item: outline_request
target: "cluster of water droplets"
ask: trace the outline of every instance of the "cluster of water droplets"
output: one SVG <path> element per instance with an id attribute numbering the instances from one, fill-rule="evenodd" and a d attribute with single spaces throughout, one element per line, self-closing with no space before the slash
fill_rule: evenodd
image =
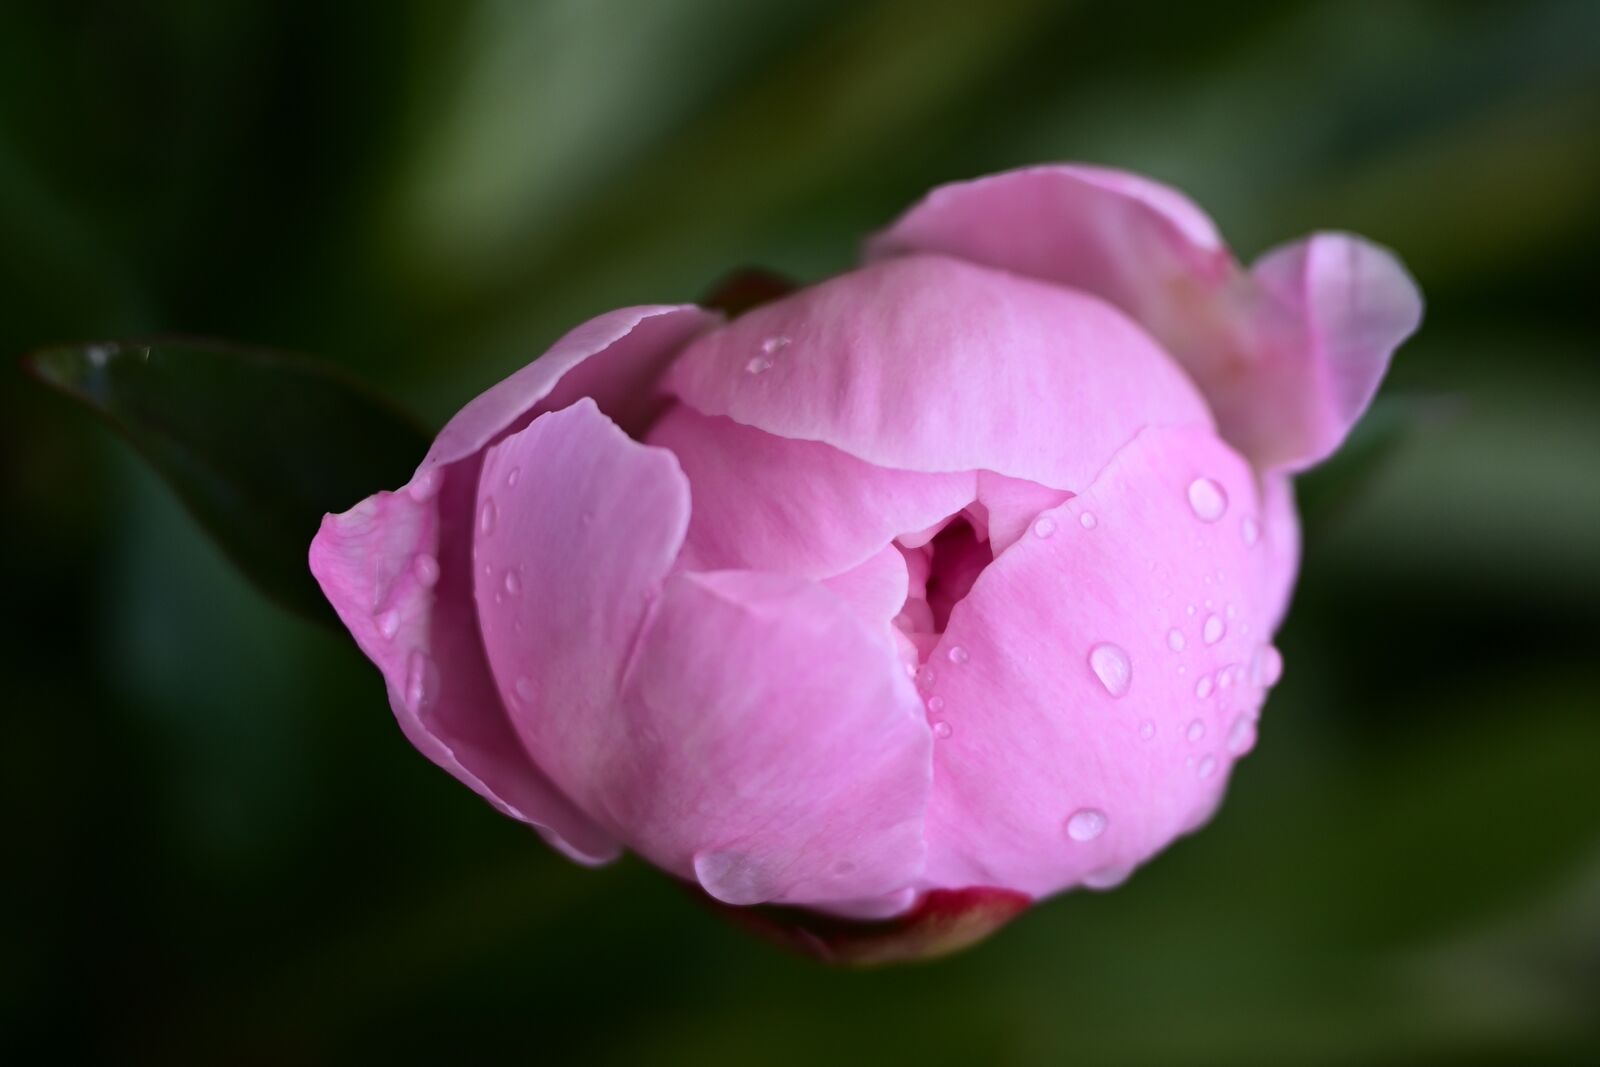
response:
<path id="1" fill-rule="evenodd" d="M 747 361 L 744 368 L 747 374 L 758 375 L 770 370 L 774 366 L 775 358 L 792 342 L 788 336 L 774 335 L 762 341 L 759 352 Z"/>

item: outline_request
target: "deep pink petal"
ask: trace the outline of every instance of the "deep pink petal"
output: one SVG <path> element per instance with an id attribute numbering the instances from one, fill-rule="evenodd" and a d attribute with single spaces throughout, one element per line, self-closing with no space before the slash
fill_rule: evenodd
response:
<path id="1" fill-rule="evenodd" d="M 488 661 L 518 738 L 537 764 L 584 810 L 624 841 L 629 828 L 618 820 L 603 767 L 633 728 L 616 712 L 621 678 L 649 608 L 676 559 L 689 516 L 689 487 L 670 452 L 634 442 L 587 398 L 564 410 L 545 414 L 487 451 L 478 490 L 473 568 L 478 617 Z"/>
<path id="2" fill-rule="evenodd" d="M 471 584 L 471 527 L 479 460 L 475 456 L 452 467 L 433 496 L 421 503 L 406 493 L 379 493 L 341 515 L 327 516 L 310 549 L 311 570 L 362 650 L 382 671 L 396 718 L 408 739 L 424 754 L 506 814 L 538 827 L 550 842 L 580 861 L 598 862 L 614 858 L 619 846 L 569 801 L 523 753 L 506 718 L 479 641 Z"/>
<path id="3" fill-rule="evenodd" d="M 834 904 L 853 911 L 872 899 L 901 892 L 919 878 L 924 863 L 923 820 L 930 782 L 930 737 L 920 704 L 890 645 L 886 627 L 869 627 L 843 602 L 813 582 L 752 572 L 678 573 L 670 579 L 628 674 L 621 721 L 594 773 L 604 782 L 612 821 L 628 830 L 628 844 L 670 872 L 697 879 L 712 896 L 729 903 Z"/>
<path id="4" fill-rule="evenodd" d="M 1394 348 L 1415 328 L 1421 314 L 1417 289 L 1392 255 L 1355 237 L 1322 234 L 1269 257 L 1251 274 L 1240 269 L 1204 213 L 1178 191 L 1139 176 L 1102 168 L 1055 164 L 939 187 L 868 244 L 869 259 L 937 251 L 1098 294 L 1132 315 L 1181 361 L 1211 400 L 1223 435 L 1261 467 L 1303 468 L 1335 449 L 1378 385 Z"/>
<path id="5" fill-rule="evenodd" d="M 905 256 L 865 267 L 766 305 L 691 343 L 666 375 L 666 386 L 693 408 L 784 437 L 822 442 L 881 467 L 921 471 L 991 471 L 1070 491 L 1089 482 L 1113 452 L 1146 425 L 1212 425 L 1209 410 L 1189 380 L 1147 334 L 1116 309 L 1096 297 L 942 256 Z"/>
<path id="6" fill-rule="evenodd" d="M 694 504 L 682 562 L 685 569 L 763 569 L 809 577 L 829 577 L 859 565 L 903 532 L 926 526 L 961 510 L 976 496 L 976 477 L 972 472 L 939 474 L 889 470 L 863 461 L 826 444 L 778 437 L 725 418 L 708 416 L 677 404 L 652 429 L 646 440 L 674 452 L 689 480 Z"/>
<path id="7" fill-rule="evenodd" d="M 1253 474 L 1246 462 L 1207 430 L 1152 428 L 1122 450 L 1086 491 L 1053 510 L 990 566 L 956 609 L 920 683 L 936 715 L 935 790 L 929 813 L 929 886 L 999 885 L 1039 896 L 1076 884 L 1109 885 L 1211 812 L 1234 760 L 1252 741 L 1265 680 L 1272 611 L 1264 591 L 1266 542 Z"/>

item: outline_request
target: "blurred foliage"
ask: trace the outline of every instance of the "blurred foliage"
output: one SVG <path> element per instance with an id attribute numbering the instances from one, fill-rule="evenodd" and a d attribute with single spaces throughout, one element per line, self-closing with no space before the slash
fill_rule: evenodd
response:
<path id="1" fill-rule="evenodd" d="M 422 2 L 13 0 L 0 14 L 0 351 L 177 329 L 319 354 L 389 388 L 436 421 L 584 317 L 619 304 L 690 299 L 741 263 L 810 279 L 849 265 L 861 238 L 934 183 L 1043 159 L 1082 158 L 1146 170 L 1192 192 L 1246 257 L 1313 228 L 1348 227 L 1399 249 L 1429 296 L 1428 322 L 1397 360 L 1370 448 L 1311 473 L 1305 574 L 1282 641 L 1289 672 L 1216 820 L 1110 894 L 1072 894 L 1034 910 L 985 947 L 928 967 L 844 975 L 787 957 L 718 923 L 637 862 L 586 872 L 561 861 L 414 754 L 391 721 L 378 677 L 350 646 L 260 600 L 192 526 L 171 494 L 69 405 L 12 373 L 0 395 L 7 763 L 0 800 L 11 814 L 0 967 L 0 1051 L 10 1060 L 339 1062 L 510 1055 L 539 1062 L 1306 1063 L 1591 1063 L 1600 1058 L 1600 626 L 1600 381 L 1589 265 L 1600 230 L 1600 6 L 1590 2 L 1054 3 L 1032 0 Z M 1346 461 L 1375 470 L 1354 490 Z"/>

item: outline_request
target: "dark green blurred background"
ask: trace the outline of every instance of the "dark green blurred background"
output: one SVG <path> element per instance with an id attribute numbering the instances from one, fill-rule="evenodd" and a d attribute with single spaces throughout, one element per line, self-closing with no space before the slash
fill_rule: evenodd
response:
<path id="1" fill-rule="evenodd" d="M 727 930 L 638 862 L 587 872 L 561 861 L 412 751 L 391 720 L 379 678 L 344 637 L 287 616 L 246 588 L 153 476 L 87 417 L 7 369 L 0 406 L 6 855 L 0 938 L 1 1049 L 115 1061 L 323 1062 L 497 1055 L 549 1063 L 1600 1063 L 1600 386 L 1593 269 L 1600 218 L 1600 3 L 1054 4 L 1016 0 L 380 2 L 8 0 L 0 6 L 0 351 L 8 360 L 41 343 L 182 329 L 305 351 L 342 362 L 435 422 L 583 318 L 620 304 L 693 299 L 729 267 L 758 262 L 810 279 L 848 266 L 860 239 L 934 183 L 1058 157 L 1122 164 L 1174 182 L 1207 206 L 1243 257 L 1317 227 L 1349 227 L 1399 250 L 1430 301 L 1424 331 L 1402 351 L 1360 448 L 1308 479 L 1305 574 L 1282 642 L 1289 669 L 1219 817 L 1113 892 L 1055 898 L 979 949 L 931 966 L 833 973 Z"/>

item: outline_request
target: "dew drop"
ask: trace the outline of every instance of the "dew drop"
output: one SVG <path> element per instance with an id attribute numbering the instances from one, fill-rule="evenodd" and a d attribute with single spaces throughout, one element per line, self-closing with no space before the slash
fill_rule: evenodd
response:
<path id="1" fill-rule="evenodd" d="M 1197 774 L 1202 779 L 1206 779 L 1210 777 L 1215 773 L 1216 767 L 1216 760 L 1212 755 L 1207 755 L 1200 760 L 1197 769 Z"/>
<path id="2" fill-rule="evenodd" d="M 1079 519 L 1080 525 L 1087 530 L 1092 530 L 1098 525 L 1098 521 L 1096 517 L 1093 513 L 1085 511 L 1080 514 Z"/>
<path id="3" fill-rule="evenodd" d="M 1144 719 L 1139 726 L 1139 734 L 1140 738 L 1147 741 L 1152 739 L 1156 732 L 1156 727 L 1153 721 L 1149 719 Z"/>
<path id="4" fill-rule="evenodd" d="M 494 531 L 497 520 L 497 509 L 492 497 L 485 499 L 480 509 L 478 526 L 480 534 L 486 536 Z"/>
<path id="5" fill-rule="evenodd" d="M 508 473 L 505 480 L 506 488 L 514 488 L 518 483 L 520 476 L 520 467 L 513 466 Z"/>
<path id="6" fill-rule="evenodd" d="M 927 711 L 934 713 L 940 713 L 944 708 L 946 703 L 943 697 L 935 695 L 928 698 L 926 702 Z"/>
<path id="7" fill-rule="evenodd" d="M 1198 718 L 1191 721 L 1186 730 L 1185 735 L 1186 739 L 1192 743 L 1196 743 L 1204 737 L 1206 730 L 1204 722 Z"/>
<path id="8" fill-rule="evenodd" d="M 514 684 L 514 690 L 517 697 L 523 702 L 530 703 L 534 700 L 535 692 L 532 681 L 528 677 L 524 676 L 518 678 Z"/>
<path id="9" fill-rule="evenodd" d="M 1250 677 L 1252 684 L 1260 687 L 1269 688 L 1275 685 L 1281 678 L 1283 670 L 1283 658 L 1276 646 L 1265 644 L 1258 648 L 1252 657 L 1250 668 Z"/>
<path id="10" fill-rule="evenodd" d="M 1106 828 L 1108 820 L 1104 812 L 1093 808 L 1083 808 L 1073 813 L 1066 822 L 1066 830 L 1069 837 L 1076 842 L 1087 842 L 1098 838 Z"/>
<path id="11" fill-rule="evenodd" d="M 1241 713 L 1234 721 L 1230 728 L 1227 740 L 1227 747 L 1230 752 L 1236 755 L 1245 753 L 1253 746 L 1255 738 L 1254 724 L 1249 716 Z"/>
<path id="12" fill-rule="evenodd" d="M 963 664 L 969 661 L 969 653 L 961 646 L 957 645 L 950 648 L 947 652 L 947 657 L 950 662 L 954 664 Z"/>
<path id="13" fill-rule="evenodd" d="M 392 640 L 398 632 L 401 621 L 400 612 L 396 609 L 389 609 L 378 617 L 377 624 L 380 634 L 387 640 Z"/>
<path id="14" fill-rule="evenodd" d="M 1209 646 L 1215 644 L 1222 639 L 1226 631 L 1226 626 L 1222 618 L 1215 614 L 1211 614 L 1205 621 L 1202 631 L 1202 637 L 1205 644 Z"/>
<path id="15" fill-rule="evenodd" d="M 1195 695 L 1200 699 L 1205 699 L 1211 697 L 1214 687 L 1214 680 L 1209 674 L 1200 678 L 1197 682 L 1195 688 Z"/>
<path id="16" fill-rule="evenodd" d="M 924 666 L 915 675 L 916 682 L 919 687 L 926 689 L 931 688 L 935 680 L 935 675 L 930 667 Z"/>
<path id="17" fill-rule="evenodd" d="M 792 340 L 787 336 L 777 335 L 765 339 L 760 346 L 763 353 L 770 356 L 776 353 L 789 345 Z"/>
<path id="18" fill-rule="evenodd" d="M 758 375 L 770 369 L 773 365 L 773 361 L 768 356 L 756 356 L 748 360 L 744 368 L 746 373 L 752 375 Z"/>
<path id="19" fill-rule="evenodd" d="M 1227 495 L 1222 486 L 1213 479 L 1202 477 L 1191 482 L 1188 488 L 1188 500 L 1195 515 L 1204 522 L 1216 522 L 1226 513 L 1228 502 Z"/>
<path id="20" fill-rule="evenodd" d="M 1241 526 L 1241 533 L 1244 544 L 1248 547 L 1252 547 L 1258 542 L 1260 535 L 1260 528 L 1258 522 L 1252 517 L 1247 516 L 1243 520 Z"/>
<path id="21" fill-rule="evenodd" d="M 520 574 L 515 569 L 508 569 L 505 573 L 503 581 L 505 593 L 511 596 L 519 596 L 522 590 L 522 582 Z"/>
<path id="22" fill-rule="evenodd" d="M 1168 630 L 1167 639 L 1167 643 L 1170 649 L 1175 652 L 1180 652 L 1184 650 L 1186 646 L 1186 638 L 1180 629 L 1174 627 Z"/>
<path id="23" fill-rule="evenodd" d="M 438 685 L 437 670 L 429 656 L 419 649 L 411 653 L 408 662 L 405 691 L 406 704 L 414 712 L 421 711 L 432 702 L 437 692 Z"/>
<path id="24" fill-rule="evenodd" d="M 441 477 L 438 468 L 431 468 L 414 477 L 407 487 L 408 494 L 416 503 L 425 503 L 436 495 L 440 487 Z"/>
<path id="25" fill-rule="evenodd" d="M 1230 688 L 1235 680 L 1234 669 L 1231 665 L 1221 668 L 1217 673 L 1217 685 L 1220 690 L 1224 690 Z"/>
<path id="26" fill-rule="evenodd" d="M 1092 647 L 1089 653 L 1088 661 L 1092 671 L 1112 697 L 1119 698 L 1127 692 L 1131 683 L 1131 664 L 1127 654 L 1121 647 L 1113 643 L 1103 642 Z"/>
<path id="27" fill-rule="evenodd" d="M 912 662 L 906 662 L 903 666 L 908 677 L 915 678 L 918 673 L 918 668 L 916 664 Z"/>
<path id="28" fill-rule="evenodd" d="M 1032 528 L 1035 536 L 1041 539 L 1050 538 L 1057 528 L 1056 523 L 1051 517 L 1041 517 L 1034 524 Z"/>
<path id="29" fill-rule="evenodd" d="M 1087 888 L 1095 890 L 1106 890 L 1114 888 L 1126 881 L 1131 874 L 1131 869 L 1120 867 L 1107 867 L 1088 873 L 1083 877 L 1082 884 Z"/>
<path id="30" fill-rule="evenodd" d="M 951 725 L 946 721 L 941 720 L 932 723 L 932 729 L 935 736 L 941 739 L 946 739 L 950 737 L 953 731 Z"/>
<path id="31" fill-rule="evenodd" d="M 1186 614 L 1191 617 L 1197 614 L 1197 607 L 1193 604 L 1189 604 L 1186 609 Z"/>
<path id="32" fill-rule="evenodd" d="M 413 559 L 413 570 L 416 580 L 424 587 L 430 588 L 436 584 L 440 576 L 440 570 L 438 561 L 431 553 L 421 553 Z"/>

